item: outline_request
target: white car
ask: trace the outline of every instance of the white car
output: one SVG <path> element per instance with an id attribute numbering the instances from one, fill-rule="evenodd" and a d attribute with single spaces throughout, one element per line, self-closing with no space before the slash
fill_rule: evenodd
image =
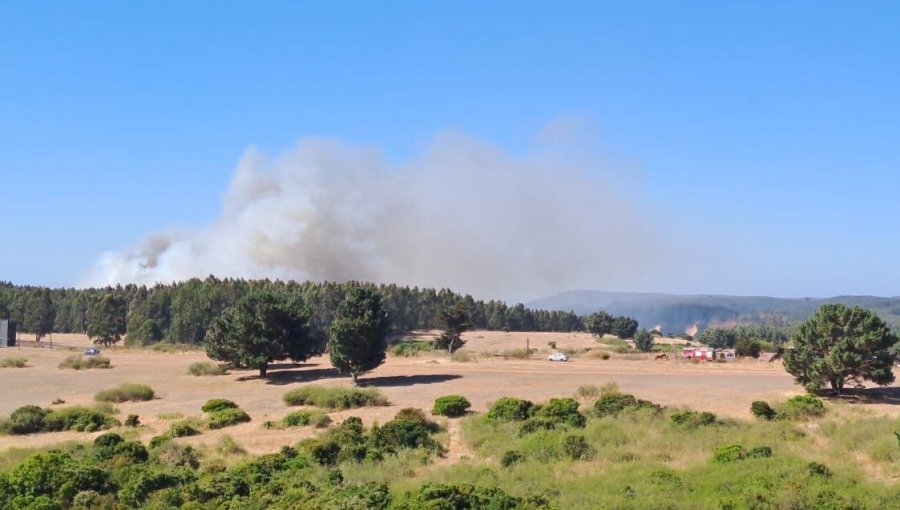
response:
<path id="1" fill-rule="evenodd" d="M 550 361 L 561 362 L 565 362 L 569 360 L 569 357 L 565 354 L 560 352 L 556 352 L 552 354 L 548 357 L 549 362 Z"/>
<path id="2" fill-rule="evenodd" d="M 98 348 L 92 347 L 84 349 L 83 354 L 87 356 L 93 356 L 98 355 L 100 354 L 100 350 Z"/>

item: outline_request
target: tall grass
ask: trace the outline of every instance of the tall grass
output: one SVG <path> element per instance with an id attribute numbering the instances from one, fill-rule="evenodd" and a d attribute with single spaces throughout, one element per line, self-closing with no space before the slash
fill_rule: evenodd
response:
<path id="1" fill-rule="evenodd" d="M 108 358 L 101 356 L 95 356 L 85 357 L 79 354 L 75 354 L 67 357 L 57 366 L 61 369 L 72 369 L 76 370 L 95 369 L 106 369 L 111 368 L 111 363 Z"/>
<path id="2" fill-rule="evenodd" d="M 188 368 L 188 374 L 196 376 L 214 376 L 225 375 L 227 372 L 227 368 L 225 365 L 210 363 L 212 362 L 194 362 Z"/>
<path id="3" fill-rule="evenodd" d="M 111 402 L 118 403 L 130 401 L 136 402 L 152 400 L 155 396 L 154 391 L 150 386 L 130 383 L 124 383 L 116 387 L 101 391 L 95 394 L 94 400 L 101 402 Z"/>
<path id="4" fill-rule="evenodd" d="M 473 362 L 477 362 L 477 357 L 469 351 L 457 350 L 450 355 L 450 360 L 454 362 L 465 363 Z"/>
<path id="5" fill-rule="evenodd" d="M 368 389 L 342 388 L 338 387 L 328 388 L 319 386 L 309 385 L 289 391 L 283 397 L 285 404 L 291 406 L 297 406 L 306 405 L 329 409 L 346 409 L 371 406 L 386 406 L 390 402 L 379 390 Z"/>
<path id="6" fill-rule="evenodd" d="M 23 368 L 27 367 L 27 358 L 21 357 L 8 357 L 0 360 L 0 368 Z"/>

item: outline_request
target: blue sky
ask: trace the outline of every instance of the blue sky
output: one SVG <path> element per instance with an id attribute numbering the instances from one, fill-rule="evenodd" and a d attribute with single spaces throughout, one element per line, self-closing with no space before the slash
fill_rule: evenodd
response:
<path id="1" fill-rule="evenodd" d="M 435 134 L 451 127 L 489 141 L 515 154 L 524 152 L 540 128 L 560 115 L 588 118 L 597 125 L 605 147 L 640 166 L 640 205 L 675 226 L 658 232 L 660 241 L 688 253 L 724 249 L 714 272 L 692 271 L 635 290 L 815 296 L 849 293 L 900 294 L 896 257 L 900 241 L 900 30 L 900 7 L 894 2 L 207 2 L 33 2 L 0 0 L 0 174 L 4 196 L 4 247 L 0 252 L 0 278 L 26 284 L 73 285 L 103 252 L 131 246 L 152 232 L 206 225 L 218 216 L 221 198 L 240 155 L 251 144 L 272 155 L 304 136 L 327 136 L 380 147 L 397 162 L 417 153 Z"/>

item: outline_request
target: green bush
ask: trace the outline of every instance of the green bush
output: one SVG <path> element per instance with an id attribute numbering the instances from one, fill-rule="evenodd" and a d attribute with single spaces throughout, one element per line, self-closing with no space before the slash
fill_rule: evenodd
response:
<path id="1" fill-rule="evenodd" d="M 98 436 L 94 439 L 93 444 L 95 447 L 106 448 L 111 448 L 125 441 L 119 434 L 109 432 L 111 433 L 105 433 Z"/>
<path id="2" fill-rule="evenodd" d="M 677 425 L 686 428 L 697 428 L 701 426 L 705 426 L 714 425 L 717 421 L 716 417 L 713 413 L 707 412 L 698 412 L 690 410 L 687 410 L 675 413 L 671 415 L 671 420 Z"/>
<path id="3" fill-rule="evenodd" d="M 768 458 L 772 456 L 773 452 L 771 448 L 767 446 L 761 446 L 753 448 L 747 452 L 746 457 L 749 458 Z"/>
<path id="4" fill-rule="evenodd" d="M 153 399 L 155 395 L 153 389 L 146 385 L 128 383 L 124 383 L 117 387 L 101 391 L 95 395 L 94 400 L 104 402 L 111 402 L 120 403 L 130 401 L 138 402 L 139 401 L 148 401 Z"/>
<path id="5" fill-rule="evenodd" d="M 85 357 L 78 354 L 67 356 L 64 361 L 60 363 L 58 367 L 62 369 L 68 368 L 76 370 L 93 369 L 106 369 L 111 368 L 111 363 L 109 359 L 100 355 L 95 356 Z"/>
<path id="6" fill-rule="evenodd" d="M 152 450 L 160 446 L 164 443 L 174 438 L 195 436 L 200 434 L 200 432 L 191 421 L 180 421 L 172 424 L 167 432 L 161 435 L 150 438 L 149 446 Z"/>
<path id="7" fill-rule="evenodd" d="M 471 407 L 471 403 L 464 397 L 457 395 L 441 396 L 435 400 L 432 412 L 435 415 L 450 417 L 457 417 L 464 416 L 469 408 Z"/>
<path id="8" fill-rule="evenodd" d="M 225 365 L 210 363 L 212 362 L 195 362 L 188 366 L 188 374 L 196 376 L 216 376 L 225 375 L 227 372 L 227 368 Z"/>
<path id="9" fill-rule="evenodd" d="M 765 401 L 754 401 L 751 405 L 751 412 L 757 419 L 770 421 L 776 418 L 777 414 L 775 410 Z"/>
<path id="10" fill-rule="evenodd" d="M 379 391 L 372 389 L 343 388 L 339 387 L 330 388 L 309 385 L 286 392 L 283 398 L 286 405 L 293 406 L 309 405 L 329 409 L 347 409 L 370 406 L 385 406 L 389 404 L 388 399 Z"/>
<path id="11" fill-rule="evenodd" d="M 17 435 L 41 432 L 46 429 L 46 420 L 51 411 L 32 405 L 27 405 L 17 409 L 10 415 L 9 419 L 4 422 L 0 431 L 4 433 Z"/>
<path id="12" fill-rule="evenodd" d="M 594 454 L 594 449 L 589 445 L 584 436 L 576 435 L 565 436 L 563 444 L 563 452 L 570 460 L 588 460 L 592 458 Z"/>
<path id="13" fill-rule="evenodd" d="M 502 489 L 495 487 L 479 487 L 467 484 L 443 484 L 427 483 L 413 493 L 408 495 L 406 500 L 394 505 L 395 510 L 416 510 L 423 509 L 446 510 L 510 510 L 523 508 L 521 499 L 507 495 Z"/>
<path id="14" fill-rule="evenodd" d="M 301 410 L 287 414 L 281 421 L 282 427 L 298 427 L 312 425 L 318 428 L 324 428 L 329 426 L 333 422 L 327 413 L 317 410 Z"/>
<path id="15" fill-rule="evenodd" d="M 585 426 L 586 420 L 584 416 L 578 411 L 579 404 L 574 398 L 551 398 L 549 402 L 543 405 L 537 407 L 533 415 L 534 417 L 548 420 L 553 422 L 567 425 L 573 427 L 581 428 Z"/>
<path id="16" fill-rule="evenodd" d="M 201 407 L 201 411 L 209 413 L 217 412 L 229 409 L 237 409 L 240 407 L 232 401 L 225 399 L 210 399 Z"/>
<path id="17" fill-rule="evenodd" d="M 815 462 L 810 462 L 807 467 L 808 471 L 811 476 L 815 476 L 825 478 L 831 478 L 833 474 L 829 468 L 823 464 Z"/>
<path id="18" fill-rule="evenodd" d="M 207 421 L 208 427 L 211 429 L 219 429 L 251 421 L 250 415 L 238 408 L 229 408 L 209 413 Z"/>
<path id="19" fill-rule="evenodd" d="M 406 357 L 410 357 L 418 355 L 421 352 L 431 352 L 435 350 L 435 346 L 432 342 L 417 340 L 419 341 L 405 341 L 394 344 L 390 349 L 390 353 L 395 356 Z"/>
<path id="20" fill-rule="evenodd" d="M 826 410 L 823 402 L 813 395 L 807 394 L 803 394 L 791 398 L 777 408 L 777 419 L 786 420 L 804 420 L 823 416 Z"/>
<path id="21" fill-rule="evenodd" d="M 741 445 L 734 444 L 730 445 L 722 446 L 716 448 L 714 452 L 713 461 L 720 463 L 728 463 L 738 461 L 744 459 L 747 455 L 746 450 Z"/>
<path id="22" fill-rule="evenodd" d="M 523 422 L 519 428 L 519 436 L 522 437 L 540 431 L 546 431 L 555 430 L 560 423 L 551 419 L 534 417 Z"/>
<path id="23" fill-rule="evenodd" d="M 525 460 L 525 456 L 519 452 L 514 450 L 510 450 L 505 452 L 501 458 L 500 466 L 506 468 L 519 463 Z"/>
<path id="24" fill-rule="evenodd" d="M 133 427 L 138 427 L 140 424 L 139 416 L 134 414 L 129 414 L 124 422 L 124 426 L 135 428 Z"/>
<path id="25" fill-rule="evenodd" d="M 407 420 L 399 420 L 395 419 L 386 423 L 380 428 L 372 428 L 372 444 L 385 452 L 394 453 L 401 448 L 416 448 L 423 447 L 431 449 L 437 449 L 437 444 L 431 437 L 431 428 L 425 424 Z"/>
<path id="26" fill-rule="evenodd" d="M 502 397 L 493 403 L 488 413 L 488 418 L 497 421 L 507 422 L 510 421 L 524 421 L 530 417 L 534 406 L 532 402 L 511 397 Z"/>
<path id="27" fill-rule="evenodd" d="M 0 368 L 23 368 L 27 367 L 27 359 L 23 357 L 8 357 L 0 360 Z"/>
<path id="28" fill-rule="evenodd" d="M 84 432 L 90 432 L 107 429 L 116 426 L 120 426 L 119 422 L 110 416 L 97 410 L 79 406 L 75 406 L 51 411 L 46 418 L 46 430 L 53 431 L 70 430 Z"/>
<path id="29" fill-rule="evenodd" d="M 644 409 L 652 409 L 655 411 L 661 411 L 662 407 L 652 402 L 644 400 L 638 399 L 632 395 L 621 393 L 616 390 L 609 390 L 601 393 L 601 397 L 594 403 L 593 410 L 593 414 L 597 417 L 616 416 L 625 411 L 634 411 Z"/>

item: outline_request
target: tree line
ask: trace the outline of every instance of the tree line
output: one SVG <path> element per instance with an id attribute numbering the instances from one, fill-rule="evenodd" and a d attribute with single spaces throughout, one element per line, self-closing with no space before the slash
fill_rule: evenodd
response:
<path id="1" fill-rule="evenodd" d="M 338 308 L 351 288 L 368 288 L 378 293 L 390 318 L 390 332 L 399 333 L 420 329 L 433 329 L 441 326 L 439 311 L 461 306 L 468 312 L 468 323 L 472 329 L 520 331 L 570 332 L 588 330 L 584 317 L 565 311 L 532 310 L 521 304 L 510 305 L 498 300 L 483 301 L 450 290 L 352 282 L 307 282 L 231 279 L 211 277 L 155 286 L 129 285 L 101 288 L 80 289 L 21 286 L 0 282 L 0 317 L 17 320 L 21 331 L 33 334 L 39 339 L 51 333 L 91 333 L 92 324 L 102 323 L 95 336 L 102 336 L 112 344 L 125 335 L 127 345 L 148 345 L 163 341 L 198 345 L 202 342 L 214 319 L 245 296 L 256 290 L 272 291 L 308 309 L 310 332 L 324 341 Z"/>

